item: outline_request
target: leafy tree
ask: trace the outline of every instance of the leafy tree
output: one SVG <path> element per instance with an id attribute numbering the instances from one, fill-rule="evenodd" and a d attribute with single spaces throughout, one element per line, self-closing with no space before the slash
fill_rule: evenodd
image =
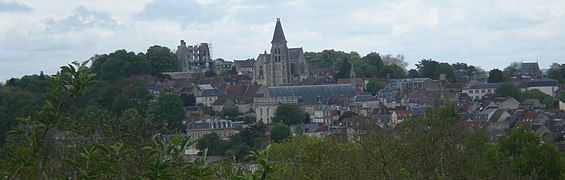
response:
<path id="1" fill-rule="evenodd" d="M 457 63 L 453 63 L 451 66 L 453 67 L 454 71 L 456 71 L 465 70 L 465 71 L 469 69 L 469 67 L 466 63 L 456 62 Z"/>
<path id="2" fill-rule="evenodd" d="M 313 122 L 311 122 L 311 117 L 309 113 L 307 112 L 305 112 L 303 118 L 302 122 L 305 124 L 309 124 Z"/>
<path id="3" fill-rule="evenodd" d="M 274 125 L 271 131 L 271 133 L 270 138 L 272 142 L 278 143 L 290 137 L 290 130 L 288 126 L 284 124 L 280 123 L 278 123 Z"/>
<path id="4" fill-rule="evenodd" d="M 521 102 L 523 101 L 523 95 L 519 88 L 514 84 L 510 82 L 503 82 L 496 90 L 497 97 L 498 96 L 507 97 L 512 97 L 518 101 Z"/>
<path id="5" fill-rule="evenodd" d="M 558 80 L 560 84 L 565 84 L 565 64 L 563 64 L 553 63 L 547 73 L 547 76 L 552 79 Z"/>
<path id="6" fill-rule="evenodd" d="M 401 79 L 405 77 L 406 75 L 406 70 L 403 68 L 395 64 L 391 64 L 393 65 L 385 65 L 381 71 L 381 73 L 379 74 L 386 75 L 387 75 L 386 78 L 395 79 Z"/>
<path id="7" fill-rule="evenodd" d="M 408 77 L 411 78 L 418 78 L 420 77 L 419 72 L 415 69 L 410 69 L 408 72 Z"/>
<path id="8" fill-rule="evenodd" d="M 175 54 L 167 47 L 156 45 L 155 45 L 148 48 L 146 54 L 147 59 L 149 62 L 152 68 L 155 73 L 170 72 L 177 71 L 180 69 L 179 64 L 177 61 L 177 58 Z"/>
<path id="9" fill-rule="evenodd" d="M 207 70 L 206 72 L 205 70 L 204 76 L 208 78 L 210 77 L 214 77 L 217 76 L 215 71 L 211 70 Z M 226 76 L 224 75 L 220 74 L 223 76 Z"/>
<path id="10" fill-rule="evenodd" d="M 487 81 L 489 83 L 500 83 L 505 81 L 504 73 L 501 70 L 497 69 L 491 69 L 493 70 L 489 71 L 489 75 Z"/>
<path id="11" fill-rule="evenodd" d="M 372 52 L 361 58 L 361 60 L 371 65 L 375 66 L 377 70 L 381 70 L 384 66 L 383 60 L 381 58 L 379 54 L 375 52 Z"/>
<path id="12" fill-rule="evenodd" d="M 536 133 L 523 127 L 520 128 L 512 130 L 508 135 L 504 136 L 498 141 L 498 145 L 502 154 L 506 156 L 506 160 L 509 164 L 511 172 L 519 177 L 528 177 L 534 179 L 559 179 L 563 178 L 563 173 L 565 173 L 565 160 L 556 148 L 552 145 L 543 141 Z"/>
<path id="13" fill-rule="evenodd" d="M 513 78 L 511 77 L 514 77 L 515 73 L 519 71 L 521 67 L 522 62 L 512 62 L 510 65 L 503 69 L 504 77 L 509 80 Z"/>
<path id="14" fill-rule="evenodd" d="M 367 83 L 366 88 L 368 93 L 369 91 L 372 95 L 376 95 L 379 91 L 385 87 L 386 86 L 382 83 L 378 81 L 372 80 L 371 80 Z"/>
<path id="15" fill-rule="evenodd" d="M 221 112 L 223 117 L 231 117 L 231 118 L 239 116 L 242 113 L 237 109 L 239 108 L 235 107 L 227 106 L 229 107 L 224 107 Z"/>
<path id="16" fill-rule="evenodd" d="M 183 122 L 185 117 L 185 112 L 182 105 L 182 102 L 179 96 L 171 94 L 163 94 L 159 96 L 157 102 L 157 106 L 156 111 L 157 109 L 159 119 L 167 125 L 167 128 L 172 129 L 178 130 L 185 129 L 183 126 Z"/>
<path id="17" fill-rule="evenodd" d="M 442 74 L 445 74 L 447 80 L 448 80 L 451 82 L 455 82 L 455 73 L 452 67 L 447 63 L 440 63 L 436 65 L 436 68 L 434 72 L 434 77 L 437 78 Z"/>
<path id="18" fill-rule="evenodd" d="M 408 66 L 408 62 L 405 59 L 404 55 L 398 54 L 400 55 L 394 56 L 392 54 L 382 55 L 381 58 L 382 60 L 384 65 L 387 66 L 395 65 L 398 67 L 402 69 L 404 69 Z"/>
<path id="19" fill-rule="evenodd" d="M 420 63 L 416 64 L 416 65 L 419 72 L 421 78 L 422 77 L 427 78 L 434 79 L 436 68 L 439 63 L 440 62 L 435 61 L 431 59 L 424 59 L 420 61 L 418 62 Z"/>
<path id="20" fill-rule="evenodd" d="M 118 114 L 120 114 L 127 109 L 130 108 L 130 103 L 126 96 L 122 94 L 123 95 L 120 95 L 113 101 L 112 106 L 112 111 Z"/>
<path id="21" fill-rule="evenodd" d="M 271 119 L 273 119 L 273 123 L 282 123 L 286 125 L 292 125 L 301 123 L 303 118 L 302 111 L 298 105 L 296 104 L 282 104 L 277 107 L 277 108 L 274 115 L 276 115 Z"/>
<path id="22" fill-rule="evenodd" d="M 216 149 L 220 141 L 221 141 L 217 133 L 211 133 L 203 136 L 201 140 L 196 144 L 196 148 L 201 151 L 208 150 L 209 155 L 224 155 L 222 154 L 217 154 Z"/>

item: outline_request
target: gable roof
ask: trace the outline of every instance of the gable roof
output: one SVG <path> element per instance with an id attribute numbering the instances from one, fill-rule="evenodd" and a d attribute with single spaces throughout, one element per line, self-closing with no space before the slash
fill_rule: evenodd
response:
<path id="1" fill-rule="evenodd" d="M 280 18 L 277 18 L 277 20 L 274 33 L 273 38 L 271 42 L 272 43 L 287 43 L 282 27 L 280 20 Z"/>
<path id="2" fill-rule="evenodd" d="M 538 76 L 534 78 L 541 78 L 541 72 L 538 64 L 537 62 L 535 63 L 522 63 L 520 69 L 520 73 L 527 75 L 533 75 Z"/>
<path id="3" fill-rule="evenodd" d="M 244 60 L 234 60 L 234 62 L 233 62 L 235 66 L 242 68 L 250 67 L 254 67 L 255 61 L 254 59 L 248 59 Z"/>

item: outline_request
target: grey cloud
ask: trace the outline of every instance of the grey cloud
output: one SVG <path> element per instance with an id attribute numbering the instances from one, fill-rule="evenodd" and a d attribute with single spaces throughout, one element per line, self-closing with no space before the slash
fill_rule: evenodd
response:
<path id="1" fill-rule="evenodd" d="M 99 27 L 102 28 L 113 28 L 117 26 L 118 22 L 105 12 L 87 8 L 83 6 L 79 6 L 74 10 L 73 14 L 62 19 L 51 18 L 47 19 L 46 24 L 45 30 L 49 32 L 59 32 L 80 31 L 91 28 Z"/>
<path id="2" fill-rule="evenodd" d="M 0 0 L 0 13 L 3 12 L 16 12 L 21 11 L 25 12 L 33 10 L 28 6 L 24 4 L 21 4 L 17 2 L 1 2 Z"/>
<path id="3" fill-rule="evenodd" d="M 202 23 L 211 22 L 220 19 L 224 13 L 221 9 L 222 4 L 199 5 L 196 1 L 192 0 L 183 1 L 169 0 L 155 0 L 147 4 L 146 4 L 142 11 L 137 14 L 134 18 L 140 20 L 144 21 L 163 20 L 171 20 L 176 21 L 184 25 L 197 22 Z"/>

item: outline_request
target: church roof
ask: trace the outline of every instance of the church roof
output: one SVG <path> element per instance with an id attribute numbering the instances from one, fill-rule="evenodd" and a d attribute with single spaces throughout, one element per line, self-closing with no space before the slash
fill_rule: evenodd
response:
<path id="1" fill-rule="evenodd" d="M 357 94 L 353 86 L 346 84 L 332 84 L 328 85 L 314 85 L 292 86 L 282 86 L 268 87 L 267 90 L 270 97 L 278 97 L 293 96 L 298 97 L 303 100 L 303 103 L 309 105 L 322 103 L 327 105 L 329 97 L 346 97 L 350 98 L 355 96 Z"/>
<path id="2" fill-rule="evenodd" d="M 284 34 L 280 20 L 280 18 L 277 18 L 277 20 L 274 33 L 273 38 L 271 43 L 287 43 L 286 39 L 284 35 Z"/>
<path id="3" fill-rule="evenodd" d="M 289 55 L 289 59 L 292 60 L 296 60 L 294 59 L 298 60 L 300 58 L 300 54 L 301 54 L 303 50 L 300 46 L 300 48 L 290 48 L 288 49 Z"/>

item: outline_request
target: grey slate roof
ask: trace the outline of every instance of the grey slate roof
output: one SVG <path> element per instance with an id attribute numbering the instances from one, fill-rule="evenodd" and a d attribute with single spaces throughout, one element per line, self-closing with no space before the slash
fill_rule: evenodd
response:
<path id="1" fill-rule="evenodd" d="M 476 84 L 472 84 L 468 86 L 468 89 L 494 89 L 498 88 L 501 84 L 502 83 L 474 83 Z"/>
<path id="2" fill-rule="evenodd" d="M 356 95 L 358 96 L 355 96 L 351 99 L 355 102 L 364 101 L 377 101 L 377 98 L 375 96 L 369 95 Z"/>
<path id="3" fill-rule="evenodd" d="M 296 60 L 294 59 L 298 60 L 299 58 L 300 53 L 304 50 L 301 48 L 290 48 L 288 49 L 289 59 L 292 60 Z"/>
<path id="4" fill-rule="evenodd" d="M 282 86 L 268 87 L 267 92 L 270 97 L 278 97 L 293 96 L 301 98 L 304 104 L 312 105 L 315 104 L 319 104 L 318 99 L 324 104 L 327 104 L 329 97 L 346 97 L 351 98 L 357 95 L 355 89 L 352 85 L 348 84 L 331 84 L 327 85 L 314 85 L 292 86 Z"/>
<path id="5" fill-rule="evenodd" d="M 527 86 L 530 87 L 535 87 L 552 86 L 558 86 L 558 81 L 553 79 L 543 78 L 545 79 L 534 79 L 527 82 Z"/>
<path id="6" fill-rule="evenodd" d="M 520 71 L 522 74 L 529 75 L 537 76 L 533 78 L 541 78 L 541 72 L 538 64 L 537 62 L 535 63 L 522 63 L 520 69 Z"/>
<path id="7" fill-rule="evenodd" d="M 273 38 L 271 43 L 287 43 L 282 27 L 281 23 L 279 18 L 277 18 L 277 20 L 274 33 Z"/>

